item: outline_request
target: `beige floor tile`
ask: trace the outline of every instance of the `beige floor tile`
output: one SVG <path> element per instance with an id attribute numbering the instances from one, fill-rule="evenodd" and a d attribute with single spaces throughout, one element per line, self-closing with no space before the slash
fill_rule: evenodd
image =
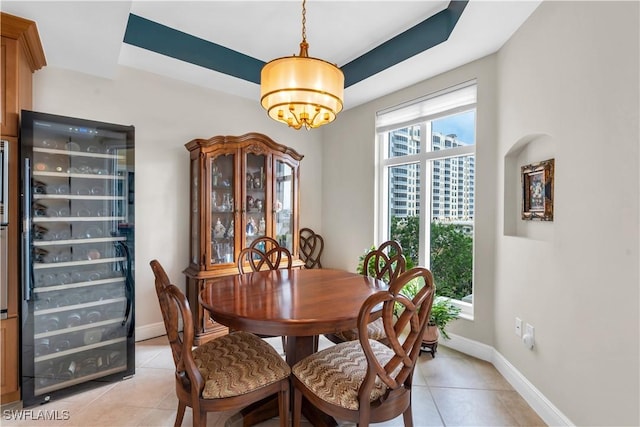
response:
<path id="1" fill-rule="evenodd" d="M 485 390 L 431 387 L 431 392 L 439 411 L 446 426 L 516 426 L 517 422 L 512 416 L 497 395 L 500 392 Z"/>
<path id="2" fill-rule="evenodd" d="M 178 399 L 175 390 L 175 386 L 170 389 L 159 401 L 155 408 L 160 409 L 177 409 L 178 405 Z"/>
<path id="3" fill-rule="evenodd" d="M 164 351 L 160 351 L 154 356 L 148 358 L 145 362 L 141 362 L 137 367 L 151 368 L 162 369 L 168 369 L 174 372 L 175 368 L 175 364 L 171 352 Z"/>
<path id="4" fill-rule="evenodd" d="M 452 353 L 446 353 L 446 355 L 439 355 L 433 359 L 426 358 L 423 362 L 418 364 L 417 368 L 428 385 L 432 387 L 448 387 L 477 389 L 500 390 L 513 390 L 511 386 L 499 373 L 494 366 L 487 362 L 467 356 L 459 357 Z"/>
<path id="5" fill-rule="evenodd" d="M 141 427 L 170 427 L 174 425 L 176 414 L 176 409 L 172 410 L 164 409 L 159 409 L 151 409 L 140 421 L 137 425 Z M 183 425 L 187 426 L 186 425 L 183 421 Z"/>
<path id="6" fill-rule="evenodd" d="M 105 402 L 98 405 L 93 405 L 80 413 L 77 417 L 72 418 L 73 425 L 81 427 L 92 426 L 100 427 L 127 426 L 137 426 L 145 419 L 152 410 L 149 408 L 142 408 L 138 406 L 132 406 Z"/>
<path id="7" fill-rule="evenodd" d="M 100 403 L 106 405 L 127 405 L 134 404 L 138 407 L 151 408 L 157 407 L 167 395 L 168 391 L 175 390 L 175 382 L 173 373 L 165 369 L 141 368 L 136 368 L 136 375 L 132 378 L 118 383 L 100 398 Z"/>
<path id="8" fill-rule="evenodd" d="M 430 426 L 444 426 L 443 422 L 433 398 L 429 387 L 423 386 L 414 386 L 412 389 L 412 408 L 414 423 L 415 426 L 425 427 Z"/>
<path id="9" fill-rule="evenodd" d="M 156 338 L 136 343 L 135 355 L 136 359 L 136 367 L 141 367 L 160 354 L 166 354 L 169 347 L 168 346 L 168 341 L 166 336 Z"/>
<path id="10" fill-rule="evenodd" d="M 505 406 L 509 412 L 516 420 L 519 426 L 525 426 L 529 427 L 538 426 L 546 426 L 544 422 L 517 392 L 513 391 L 500 391 L 496 395 Z"/>

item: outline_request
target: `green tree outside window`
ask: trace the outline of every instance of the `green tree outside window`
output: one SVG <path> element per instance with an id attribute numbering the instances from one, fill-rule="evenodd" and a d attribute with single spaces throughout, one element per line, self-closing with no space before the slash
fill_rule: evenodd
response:
<path id="1" fill-rule="evenodd" d="M 472 280 L 473 240 L 471 235 L 465 226 L 457 224 L 449 224 L 433 222 L 431 226 L 431 240 L 430 244 L 431 250 L 431 263 L 430 267 L 436 286 L 437 295 L 459 300 L 466 296 L 472 294 Z M 391 217 L 391 239 L 398 240 L 408 261 L 411 260 L 414 265 L 419 265 L 419 216 L 411 216 L 406 218 L 396 217 Z"/>

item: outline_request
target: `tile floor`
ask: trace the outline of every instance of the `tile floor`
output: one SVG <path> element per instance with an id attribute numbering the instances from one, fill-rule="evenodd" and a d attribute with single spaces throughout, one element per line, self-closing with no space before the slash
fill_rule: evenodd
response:
<path id="1" fill-rule="evenodd" d="M 422 355 L 414 375 L 413 404 L 414 425 L 418 427 L 435 426 L 541 426 L 546 425 L 491 364 L 465 355 L 440 345 L 435 359 L 426 353 Z M 35 418 L 40 410 L 45 410 L 59 420 L 12 420 L 3 409 L 0 425 L 8 426 L 173 426 L 177 405 L 174 388 L 173 363 L 166 336 L 136 343 L 136 374 L 134 378 L 102 387 L 41 406 L 26 409 L 32 410 L 29 415 Z M 234 426 L 230 421 L 231 413 L 208 414 L 208 427 Z M 378 426 L 403 426 L 402 416 Z M 188 407 L 182 426 L 191 426 L 191 411 Z M 279 425 L 276 418 L 260 424 L 261 427 L 275 427 Z M 281 343 L 279 338 L 269 338 L 269 342 L 281 351 Z M 321 348 L 332 344 L 322 337 L 320 344 Z"/>

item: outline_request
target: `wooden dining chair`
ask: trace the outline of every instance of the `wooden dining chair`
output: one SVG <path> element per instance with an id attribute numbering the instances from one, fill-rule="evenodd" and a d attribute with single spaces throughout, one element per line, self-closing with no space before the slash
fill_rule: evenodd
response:
<path id="1" fill-rule="evenodd" d="M 300 259 L 305 263 L 304 268 L 322 268 L 321 257 L 324 247 L 324 240 L 322 236 L 316 233 L 310 228 L 302 228 L 299 232 L 299 248 Z"/>
<path id="2" fill-rule="evenodd" d="M 292 257 L 290 252 L 284 247 L 280 246 L 276 246 L 267 250 L 262 250 L 255 247 L 248 247 L 243 249 L 238 256 L 237 265 L 239 273 L 243 274 L 248 271 L 275 270 L 281 268 L 291 268 L 292 264 Z"/>
<path id="3" fill-rule="evenodd" d="M 150 263 L 155 276 L 156 289 L 176 369 L 175 374 L 178 408 L 175 423 L 176 427 L 181 426 L 186 407 L 191 407 L 193 414 L 193 426 L 206 427 L 206 412 L 216 412 L 238 410 L 274 394 L 278 395 L 280 426 L 284 427 L 289 425 L 289 384 L 290 368 L 280 355 L 267 342 L 252 334 L 244 332 L 234 332 L 214 339 L 197 347 L 193 348 L 194 328 L 191 311 L 187 299 L 179 288 L 171 284 L 165 271 L 156 259 Z"/>
<path id="4" fill-rule="evenodd" d="M 283 268 L 292 268 L 292 257 L 290 252 L 285 247 L 279 246 L 275 240 L 268 237 L 264 237 L 266 245 L 264 249 L 257 249 L 261 246 L 250 246 L 242 250 L 238 256 L 237 267 L 240 274 L 244 274 L 249 271 L 272 270 Z M 286 337 L 282 336 L 282 340 L 283 352 L 286 348 Z M 271 335 L 258 335 L 262 338 L 271 338 Z M 270 243 L 267 239 L 274 240 Z M 275 241 L 275 246 L 272 245 Z M 270 247 L 270 249 L 265 248 Z"/>
<path id="5" fill-rule="evenodd" d="M 359 339 L 338 344 L 309 356 L 292 367 L 292 382 L 294 389 L 293 426 L 300 426 L 302 397 L 323 412 L 339 420 L 355 423 L 362 427 L 392 419 L 403 413 L 404 426 L 409 427 L 413 425 L 411 405 L 412 377 L 420 350 L 423 334 L 429 318 L 435 290 L 430 271 L 420 266 L 403 273 L 392 281 L 388 290 L 375 293 L 368 298 L 361 307 L 358 318 Z M 367 337 L 367 328 L 378 305 L 382 305 L 381 316 L 389 343 L 385 345 Z M 417 280 L 423 286 L 412 300 L 402 293 L 402 287 Z M 396 320 L 393 313 L 401 306 L 401 312 Z"/>
<path id="6" fill-rule="evenodd" d="M 256 248 L 263 251 L 267 251 L 279 246 L 281 246 L 278 241 L 271 237 L 267 236 L 262 236 L 253 240 L 248 246 L 250 247 Z"/>
<path id="7" fill-rule="evenodd" d="M 363 259 L 362 272 L 365 276 L 374 277 L 387 283 L 390 283 L 406 270 L 406 263 L 401 246 L 398 241 L 390 240 L 382 243 L 378 248 L 367 253 Z M 368 336 L 373 339 L 386 342 L 386 335 L 381 319 L 374 316 L 368 328 Z M 340 343 L 346 341 L 357 340 L 359 335 L 358 328 L 325 335 L 329 340 L 335 343 Z"/>

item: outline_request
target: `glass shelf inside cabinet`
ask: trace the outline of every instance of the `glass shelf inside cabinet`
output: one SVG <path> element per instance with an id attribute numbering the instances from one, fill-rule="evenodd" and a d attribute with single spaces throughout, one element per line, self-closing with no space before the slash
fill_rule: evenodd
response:
<path id="1" fill-rule="evenodd" d="M 249 247 L 254 240 L 267 234 L 265 212 L 267 208 L 266 191 L 266 179 L 265 172 L 266 156 L 250 153 L 246 155 L 246 168 L 245 185 L 246 203 L 245 230 L 245 246 Z"/>
<path id="2" fill-rule="evenodd" d="M 211 180 L 210 184 L 211 192 L 210 204 L 211 208 L 211 263 L 215 264 L 230 263 L 234 262 L 234 244 L 235 226 L 236 202 L 234 198 L 235 191 L 234 184 L 234 156 L 229 154 L 215 157 L 210 160 Z"/>
<path id="3" fill-rule="evenodd" d="M 276 237 L 279 243 L 291 250 L 293 237 L 292 235 L 294 214 L 294 199 L 293 176 L 293 168 L 284 162 L 276 160 L 275 198 L 274 207 L 275 215 Z"/>

